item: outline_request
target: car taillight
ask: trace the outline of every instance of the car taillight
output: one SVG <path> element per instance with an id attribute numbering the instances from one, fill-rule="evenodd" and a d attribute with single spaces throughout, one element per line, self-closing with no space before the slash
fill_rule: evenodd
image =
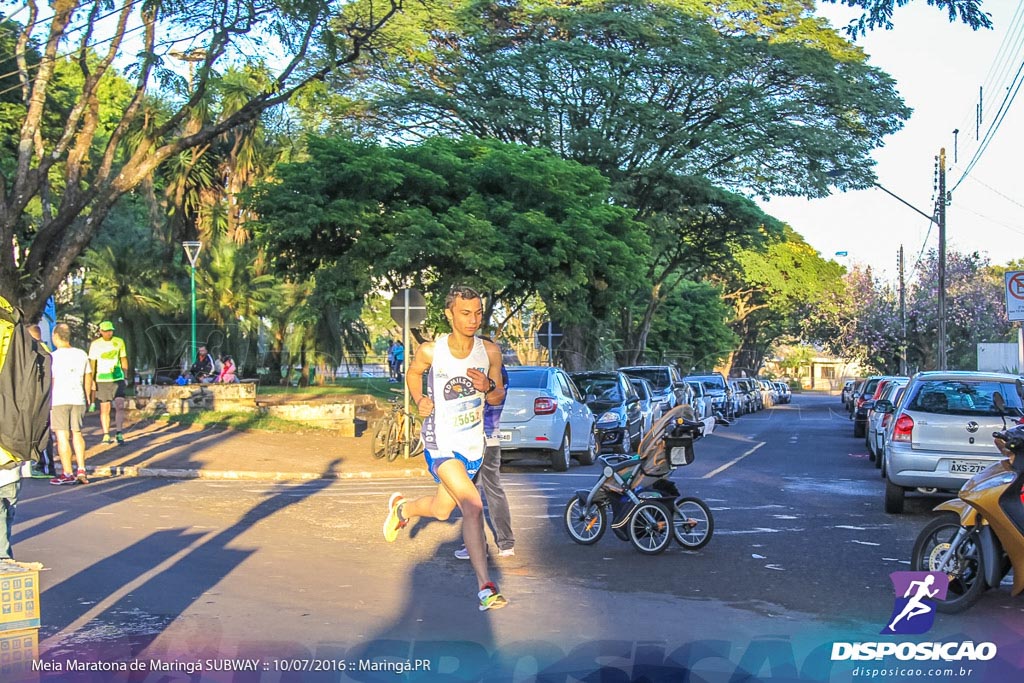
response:
<path id="1" fill-rule="evenodd" d="M 897 420 L 894 426 L 892 437 L 892 441 L 907 442 L 911 442 L 911 437 L 914 425 L 914 421 L 909 415 L 903 414 Z"/>
<path id="2" fill-rule="evenodd" d="M 534 413 L 537 415 L 545 415 L 554 413 L 556 410 L 558 405 L 556 399 L 543 397 L 541 398 L 536 398 L 534 402 Z"/>

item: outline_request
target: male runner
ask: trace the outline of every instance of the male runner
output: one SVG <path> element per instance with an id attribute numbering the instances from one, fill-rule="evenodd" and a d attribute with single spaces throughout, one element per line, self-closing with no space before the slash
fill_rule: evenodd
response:
<path id="1" fill-rule="evenodd" d="M 430 517 L 445 521 L 458 504 L 463 514 L 463 537 L 480 589 L 478 595 L 480 611 L 502 608 L 508 604 L 488 575 L 482 500 L 472 479 L 482 465 L 485 444 L 483 417 L 485 403 L 496 405 L 503 403 L 505 393 L 501 374 L 502 360 L 500 350 L 494 343 L 475 336 L 482 323 L 481 295 L 471 288 L 458 286 L 452 288 L 445 301 L 445 313 L 453 332 L 420 346 L 408 370 L 406 381 L 411 397 L 424 421 L 422 433 L 426 449 L 424 454 L 428 470 L 439 485 L 434 495 L 407 501 L 397 492 L 391 496 L 383 529 L 385 540 L 391 543 L 412 517 Z M 423 392 L 423 375 L 428 376 L 427 393 Z"/>

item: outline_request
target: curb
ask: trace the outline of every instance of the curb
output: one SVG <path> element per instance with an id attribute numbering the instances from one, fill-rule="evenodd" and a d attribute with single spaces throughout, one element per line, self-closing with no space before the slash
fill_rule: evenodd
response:
<path id="1" fill-rule="evenodd" d="M 430 476 L 423 468 L 373 472 L 369 471 L 316 473 L 306 472 L 274 472 L 157 468 L 130 466 L 97 466 L 88 469 L 90 474 L 100 477 L 154 477 L 178 479 L 194 479 L 250 481 L 264 480 L 275 481 L 311 481 L 325 479 L 347 480 L 360 479 L 411 478 Z"/>

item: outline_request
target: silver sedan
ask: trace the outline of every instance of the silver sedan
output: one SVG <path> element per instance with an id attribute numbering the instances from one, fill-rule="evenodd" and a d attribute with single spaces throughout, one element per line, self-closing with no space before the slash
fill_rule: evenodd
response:
<path id="1" fill-rule="evenodd" d="M 524 458 L 536 458 L 538 453 L 549 459 L 554 470 L 568 471 L 571 458 L 576 457 L 580 464 L 589 465 L 593 463 L 598 452 L 594 416 L 569 376 L 559 368 L 532 366 L 506 367 L 509 378 L 506 402 L 500 420 L 502 460 L 507 461 Z"/>

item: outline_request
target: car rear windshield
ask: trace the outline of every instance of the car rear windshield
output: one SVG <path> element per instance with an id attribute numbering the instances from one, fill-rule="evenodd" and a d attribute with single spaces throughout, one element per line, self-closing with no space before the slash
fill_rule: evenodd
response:
<path id="1" fill-rule="evenodd" d="M 687 379 L 693 381 L 697 381 L 701 382 L 706 390 L 725 390 L 726 386 L 721 377 L 715 376 L 693 376 Z"/>
<path id="2" fill-rule="evenodd" d="M 916 387 L 913 395 L 907 404 L 907 410 L 937 414 L 995 416 L 999 414 L 994 405 L 993 397 L 996 392 L 1001 393 L 1006 403 L 1008 415 L 1019 416 L 1023 414 L 1021 400 L 1016 391 L 1016 387 L 1014 383 L 991 380 L 932 380 L 922 382 Z"/>
<path id="3" fill-rule="evenodd" d="M 670 384 L 669 371 L 660 368 L 640 369 L 634 369 L 622 370 L 627 376 L 632 377 L 646 379 L 655 389 L 662 390 L 668 388 Z"/>
<path id="4" fill-rule="evenodd" d="M 578 376 L 574 378 L 578 387 L 584 395 L 588 396 L 593 395 L 600 401 L 622 402 L 623 398 L 618 383 L 614 378 Z"/>
<path id="5" fill-rule="evenodd" d="M 647 400 L 649 397 L 646 386 L 638 379 L 630 379 L 631 383 L 637 393 L 642 400 Z"/>
<path id="6" fill-rule="evenodd" d="M 875 378 L 866 381 L 862 387 L 861 392 L 861 396 L 865 396 L 873 395 L 876 388 L 878 384 L 882 378 Z"/>
<path id="7" fill-rule="evenodd" d="M 521 388 L 536 389 L 548 387 L 548 371 L 542 369 L 530 370 L 510 370 L 508 372 L 510 388 Z"/>

